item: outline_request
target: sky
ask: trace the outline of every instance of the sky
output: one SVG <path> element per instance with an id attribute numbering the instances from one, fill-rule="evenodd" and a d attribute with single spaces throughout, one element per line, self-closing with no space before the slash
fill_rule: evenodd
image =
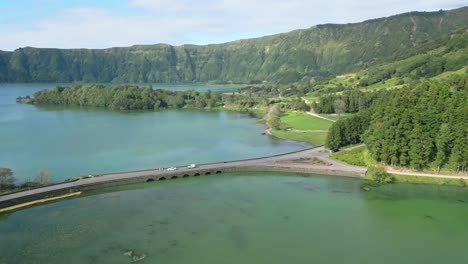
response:
<path id="1" fill-rule="evenodd" d="M 432 11 L 452 9 L 468 5 L 468 0 L 306 0 L 125 0 L 0 0 L 0 49 L 9 51 L 28 46 L 37 47 L 70 48 L 101 48 L 129 46 L 136 44 L 145 44 L 166 43 L 174 45 L 220 43 L 240 39 L 264 36 L 325 23 L 350 23 L 412 11 Z"/>

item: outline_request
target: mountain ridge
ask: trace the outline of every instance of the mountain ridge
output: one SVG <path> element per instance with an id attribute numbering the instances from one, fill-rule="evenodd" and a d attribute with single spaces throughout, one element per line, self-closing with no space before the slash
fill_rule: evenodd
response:
<path id="1" fill-rule="evenodd" d="M 65 49 L 24 47 L 11 52 L 0 51 L 0 82 L 88 82 L 145 83 L 150 82 L 161 83 L 221 81 L 228 82 L 270 81 L 287 83 L 307 77 L 338 74 L 381 61 L 400 52 L 468 26 L 468 6 L 447 11 L 427 12 L 409 12 L 398 15 L 345 24 L 324 24 L 273 35 L 250 39 L 244 39 L 218 44 L 201 45 L 187 44 L 176 46 L 167 44 L 135 45 L 128 47 L 115 47 L 103 49 Z"/>
<path id="2" fill-rule="evenodd" d="M 305 28 L 294 29 L 289 31 L 268 35 L 250 38 L 243 38 L 235 40 L 224 42 L 218 43 L 200 44 L 186 43 L 178 45 L 175 45 L 163 42 L 151 44 L 135 44 L 128 46 L 117 46 L 101 48 L 64 48 L 42 47 L 27 46 L 18 48 L 12 51 L 0 50 L 2 52 L 11 53 L 19 49 L 24 49 L 28 48 L 39 49 L 66 50 L 107 50 L 112 49 L 145 47 L 160 46 L 170 46 L 174 47 L 193 46 L 199 47 L 217 45 L 222 45 L 237 42 L 248 41 L 257 39 L 261 39 L 280 35 L 292 33 L 298 31 L 306 31 L 317 27 L 334 26 L 341 26 L 354 25 L 364 23 L 368 23 L 376 21 L 383 20 L 390 18 L 395 18 L 400 16 L 415 15 L 423 15 L 436 13 L 441 12 L 456 12 L 461 11 L 468 8 L 468 6 L 453 9 L 434 11 L 411 11 L 383 17 L 368 19 L 361 21 L 357 22 L 341 23 L 328 23 L 318 24 Z"/>

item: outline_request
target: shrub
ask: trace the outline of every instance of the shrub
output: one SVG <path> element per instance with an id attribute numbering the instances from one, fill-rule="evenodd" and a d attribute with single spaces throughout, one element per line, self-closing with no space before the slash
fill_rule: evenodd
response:
<path id="1" fill-rule="evenodd" d="M 368 167 L 368 170 L 366 176 L 373 181 L 378 184 L 394 183 L 395 179 L 391 174 L 387 173 L 384 167 L 379 165 L 373 165 Z"/>

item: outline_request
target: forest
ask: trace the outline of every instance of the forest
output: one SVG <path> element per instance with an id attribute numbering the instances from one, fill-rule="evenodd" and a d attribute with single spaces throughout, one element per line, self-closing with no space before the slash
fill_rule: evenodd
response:
<path id="1" fill-rule="evenodd" d="M 216 107 L 222 105 L 222 101 L 220 93 L 208 91 L 207 92 L 187 91 L 170 91 L 130 85 L 113 86 L 99 85 L 93 85 L 87 86 L 76 85 L 69 87 L 62 87 L 58 86 L 51 90 L 42 90 L 35 93 L 31 103 L 38 105 L 67 105 L 97 107 L 101 107 L 116 110 L 139 110 L 189 107 L 194 108 Z"/>
<path id="2" fill-rule="evenodd" d="M 426 80 L 414 87 L 407 89 L 401 89 L 382 92 L 376 101 L 369 109 L 362 111 L 352 117 L 340 120 L 331 127 L 326 142 L 326 146 L 333 150 L 337 150 L 342 146 L 364 142 L 374 159 L 385 164 L 413 168 L 419 170 L 430 168 L 440 169 L 447 168 L 459 172 L 467 171 L 468 155 L 468 126 L 468 114 L 468 91 L 465 82 L 451 83 Z"/>

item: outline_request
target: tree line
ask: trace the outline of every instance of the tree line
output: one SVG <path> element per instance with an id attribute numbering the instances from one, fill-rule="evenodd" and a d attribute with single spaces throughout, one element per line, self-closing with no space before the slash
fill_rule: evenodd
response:
<path id="1" fill-rule="evenodd" d="M 17 179 L 16 178 L 13 171 L 9 168 L 0 167 L 0 192 L 7 191 L 13 191 L 17 189 L 23 189 L 39 187 L 48 185 L 52 183 L 52 178 L 48 171 L 44 169 L 40 169 L 33 180 L 27 180 L 23 183 L 19 185 L 16 184 Z"/>
<path id="2" fill-rule="evenodd" d="M 178 108 L 212 108 L 224 106 L 241 110 L 249 110 L 253 108 L 266 108 L 272 105 L 280 103 L 285 108 L 300 111 L 309 111 L 310 107 L 300 98 L 287 98 L 283 100 L 278 98 L 270 98 L 266 96 L 253 96 L 249 93 L 238 93 L 222 94 L 218 92 L 206 91 L 208 92 L 199 92 L 194 90 L 184 91 L 174 91 L 155 89 L 148 87 L 142 87 L 129 85 L 111 86 L 96 84 L 88 86 L 74 85 L 70 87 L 62 87 L 58 86 L 51 90 L 42 90 L 35 93 L 30 103 L 38 105 L 72 105 L 86 107 L 101 107 L 113 110 L 140 110 Z"/>
<path id="3" fill-rule="evenodd" d="M 355 113 L 369 108 L 385 91 L 383 90 L 372 92 L 363 92 L 357 89 L 347 89 L 341 94 L 328 94 L 320 96 L 318 102 L 313 102 L 313 108 L 315 112 L 320 113 L 328 114 L 335 113 Z"/>
<path id="4" fill-rule="evenodd" d="M 468 91 L 466 87 L 466 82 L 455 85 L 449 85 L 450 82 L 424 81 L 411 89 L 401 89 L 382 92 L 380 96 L 368 110 L 360 112 L 355 116 L 336 122 L 331 128 L 325 145 L 334 151 L 346 145 L 364 142 L 374 159 L 385 164 L 396 166 L 410 167 L 416 169 L 434 168 L 438 170 L 446 168 L 459 172 L 467 171 L 468 155 L 468 126 Z"/>
<path id="5" fill-rule="evenodd" d="M 56 87 L 51 90 L 42 90 L 35 93 L 33 97 L 33 103 L 39 105 L 68 105 L 98 107 L 108 108 L 114 110 L 138 110 L 191 107 L 194 108 L 216 107 L 222 105 L 221 93 L 208 91 L 207 92 L 189 91 L 173 91 L 154 89 L 147 87 L 143 87 L 128 85 L 115 86 L 97 85 L 86 86 L 75 85 L 70 87 Z"/>

